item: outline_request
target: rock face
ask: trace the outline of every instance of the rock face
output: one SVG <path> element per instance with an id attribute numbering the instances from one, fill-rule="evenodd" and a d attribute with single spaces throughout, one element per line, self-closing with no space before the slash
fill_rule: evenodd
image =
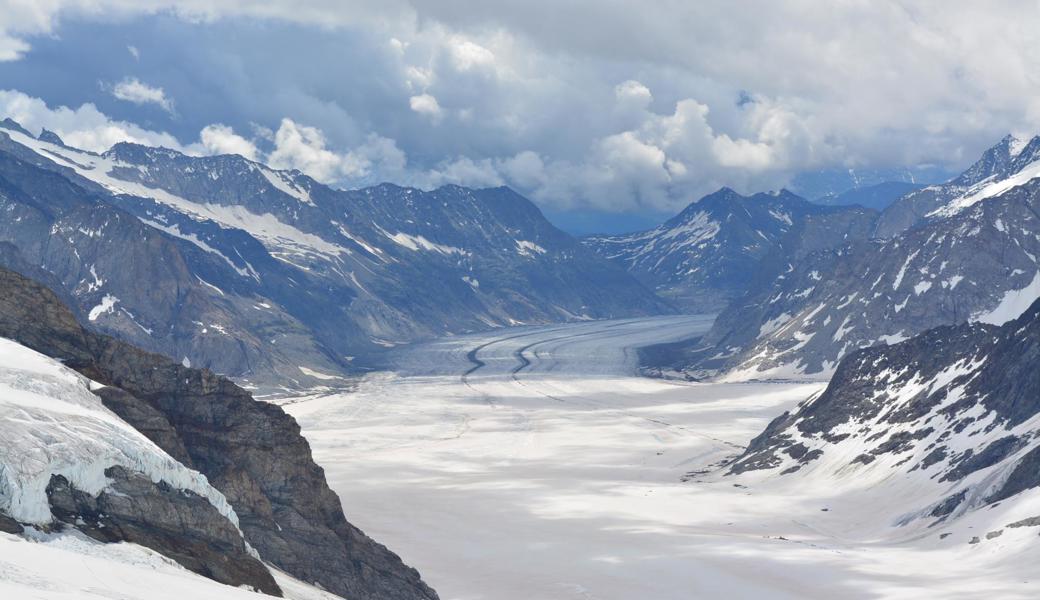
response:
<path id="1" fill-rule="evenodd" d="M 710 312 L 720 309 L 731 300 L 741 295 L 750 284 L 756 272 L 758 263 L 776 249 L 781 240 L 809 217 L 839 213 L 849 209 L 817 206 L 786 191 L 775 194 L 757 194 L 747 198 L 726 187 L 691 204 L 679 214 L 657 228 L 646 232 L 614 236 L 589 236 L 581 242 L 601 256 L 622 266 L 665 297 L 687 310 L 698 312 Z"/>
<path id="2" fill-rule="evenodd" d="M 53 272 L 93 328 L 157 352 L 257 384 L 272 372 L 279 385 L 314 385 L 351 371 L 355 363 L 387 344 L 503 325 L 669 312 L 669 307 L 627 273 L 590 253 L 571 237 L 551 226 L 532 203 L 506 188 L 478 190 L 449 186 L 429 192 L 387 185 L 353 191 L 333 190 L 297 172 L 276 171 L 238 156 L 197 158 L 158 148 L 121 143 L 102 155 L 76 150 L 49 136 L 35 137 L 13 123 L 0 128 L 0 240 L 16 245 L 25 263 Z"/>
<path id="3" fill-rule="evenodd" d="M 825 392 L 775 420 L 730 467 L 731 474 L 763 470 L 816 478 L 840 477 L 903 487 L 894 497 L 911 498 L 918 505 L 903 518 L 941 520 L 959 516 L 970 510 L 1009 498 L 1025 490 L 1040 486 L 1040 370 L 1040 301 L 1036 302 L 1019 318 L 1002 326 L 971 324 L 937 328 L 892 346 L 879 346 L 857 351 L 842 361 Z"/>
<path id="4" fill-rule="evenodd" d="M 884 211 L 878 222 L 875 236 L 884 239 L 891 238 L 913 227 L 949 216 L 985 197 L 991 197 L 1007 189 L 998 187 L 989 189 L 991 185 L 1013 181 L 1017 175 L 1036 176 L 1032 172 L 1036 162 L 1040 159 L 1040 136 L 1027 140 L 1021 140 L 1009 135 L 984 153 L 980 159 L 965 171 L 947 183 L 930 186 L 904 196 Z"/>
<path id="5" fill-rule="evenodd" d="M 10 271 L 0 270 L 0 335 L 54 358 L 107 387 L 97 390 L 106 406 L 188 467 L 203 473 L 234 507 L 245 539 L 270 563 L 304 581 L 313 582 L 348 599 L 436 599 L 436 594 L 422 582 L 417 572 L 403 564 L 398 557 L 346 521 L 336 494 L 328 488 L 322 469 L 314 463 L 308 445 L 294 420 L 275 405 L 254 401 L 248 393 L 227 380 L 207 371 L 188 368 L 155 354 L 144 352 L 123 342 L 82 329 L 71 312 L 46 288 Z M 119 500 L 103 497 L 88 498 L 62 487 L 60 480 L 53 482 L 54 498 L 65 511 L 81 513 Z M 163 503 L 163 489 L 141 491 Z"/>
<path id="6" fill-rule="evenodd" d="M 96 497 L 74 488 L 63 476 L 54 475 L 46 489 L 52 512 L 58 520 L 73 526 L 95 539 L 108 543 L 124 541 L 151 548 L 176 561 L 186 568 L 222 583 L 234 586 L 248 586 L 270 595 L 281 596 L 281 591 L 264 565 L 248 553 L 240 532 L 205 499 L 188 491 L 174 489 L 163 482 L 156 484 L 146 477 L 128 471 L 122 466 L 113 466 L 104 472 L 113 483 Z"/>
<path id="7" fill-rule="evenodd" d="M 1040 179 L 1023 178 L 1040 164 L 1035 162 L 1025 170 L 999 181 L 986 174 L 984 188 L 998 194 L 974 198 L 954 197 L 934 214 L 889 239 L 854 237 L 837 247 L 781 258 L 783 266 L 778 275 L 759 278 L 746 294 L 721 313 L 712 330 L 703 338 L 701 352 L 688 363 L 698 368 L 726 371 L 734 378 L 816 375 L 827 376 L 842 358 L 859 348 L 899 341 L 936 326 L 976 321 L 1000 324 L 1019 315 L 1040 293 Z M 991 171 L 976 166 L 959 179 L 966 181 Z M 1025 156 L 1040 140 L 1028 144 L 1018 156 Z"/>

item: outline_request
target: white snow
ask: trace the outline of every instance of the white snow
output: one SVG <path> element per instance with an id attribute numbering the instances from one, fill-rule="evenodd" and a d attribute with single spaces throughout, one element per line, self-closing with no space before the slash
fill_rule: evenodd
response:
<path id="1" fill-rule="evenodd" d="M 339 376 L 324 373 L 302 366 L 296 367 L 303 373 L 308 376 L 312 377 L 316 379 L 325 380 L 342 380 L 343 378 Z"/>
<path id="2" fill-rule="evenodd" d="M 1011 136 L 1009 147 L 1009 156 L 1013 158 L 1018 156 L 1025 148 L 1028 144 L 1030 140 L 1030 137 Z"/>
<path id="3" fill-rule="evenodd" d="M 1037 272 L 1032 281 L 1023 289 L 1007 291 L 997 306 L 988 312 L 977 314 L 972 317 L 973 321 L 1000 325 L 1017 318 L 1023 314 L 1033 302 L 1040 298 L 1040 272 Z"/>
<path id="4" fill-rule="evenodd" d="M 779 211 L 774 209 L 770 209 L 769 212 L 771 216 L 789 226 L 791 226 L 793 222 L 792 221 L 790 215 L 782 211 Z"/>
<path id="5" fill-rule="evenodd" d="M 883 335 L 878 338 L 878 341 L 883 342 L 887 345 L 893 345 L 909 339 L 909 336 L 905 335 L 905 331 L 901 331 L 897 333 L 890 335 Z"/>
<path id="6" fill-rule="evenodd" d="M 291 178 L 289 174 L 283 171 L 275 171 L 262 166 L 258 169 L 273 187 L 304 204 L 316 206 L 311 198 L 309 191 L 296 184 Z"/>
<path id="7" fill-rule="evenodd" d="M 1040 503 L 1014 510 L 1009 502 L 963 526 L 906 534 L 890 524 L 877 495 L 857 500 L 877 479 L 725 477 L 716 472 L 679 479 L 734 455 L 775 416 L 822 389 L 823 383 L 695 384 L 633 377 L 632 346 L 694 334 L 707 325 L 672 317 L 504 330 L 396 350 L 396 372 L 369 375 L 354 394 L 289 399 L 286 408 L 297 418 L 352 521 L 403 556 L 443 597 L 458 600 L 512 600 L 749 598 L 1030 598 L 1035 595 L 1036 529 L 1009 531 L 988 546 L 968 546 L 970 526 L 979 534 L 1017 519 L 1040 514 Z M 472 349 L 485 366 L 462 378 L 473 365 L 464 358 Z M 955 534 L 940 542 L 943 530 Z"/>
<path id="8" fill-rule="evenodd" d="M 221 584 L 186 570 L 175 562 L 149 549 L 133 544 L 101 544 L 75 532 L 28 539 L 0 533 L 0 598 L 15 600 L 257 600 L 271 596 Z M 288 600 L 339 600 L 339 598 L 296 580 L 275 569 L 270 570 Z"/>
<path id="9" fill-rule="evenodd" d="M 23 522 L 47 524 L 52 518 L 45 491 L 52 474 L 64 475 L 74 486 L 88 493 L 97 494 L 108 485 L 103 470 L 114 465 L 121 465 L 150 477 L 154 482 L 165 481 L 175 488 L 191 490 L 206 498 L 223 514 L 237 525 L 237 518 L 222 494 L 210 486 L 204 476 L 183 466 L 103 406 L 99 398 L 91 393 L 88 380 L 57 362 L 9 340 L 0 338 L 0 443 L 0 510 Z"/>
<path id="10" fill-rule="evenodd" d="M 920 250 L 917 250 L 910 254 L 898 272 L 893 282 L 892 290 L 895 291 L 899 289 L 908 267 L 915 257 L 916 257 Z"/>
<path id="11" fill-rule="evenodd" d="M 1040 161 L 1036 161 L 1026 166 L 1013 175 L 1003 180 L 993 181 L 988 180 L 979 185 L 974 187 L 965 194 L 956 198 L 945 205 L 931 212 L 928 216 L 952 216 L 984 200 L 998 196 L 1016 187 L 1023 185 L 1040 176 Z"/>
<path id="12" fill-rule="evenodd" d="M 95 321 L 103 315 L 112 313 L 114 309 L 115 304 L 119 302 L 118 298 L 110 294 L 106 294 L 98 305 L 94 306 L 88 313 L 88 320 Z"/>
<path id="13" fill-rule="evenodd" d="M 535 253 L 540 254 L 546 254 L 546 249 L 533 242 L 525 240 L 517 240 L 515 243 L 520 254 L 526 256 L 534 256 Z"/>
<path id="14" fill-rule="evenodd" d="M 400 232 L 392 234 L 387 232 L 383 232 L 386 236 L 399 245 L 413 251 L 421 251 L 419 250 L 431 251 L 446 255 L 459 254 L 466 254 L 466 252 L 460 248 L 436 243 L 429 240 L 421 235 L 411 235 Z"/>
<path id="15" fill-rule="evenodd" d="M 197 220 L 210 220 L 227 227 L 244 230 L 263 243 L 275 258 L 286 260 L 286 256 L 296 256 L 332 260 L 347 252 L 344 248 L 327 241 L 316 235 L 304 232 L 269 213 L 261 214 L 252 213 L 242 206 L 229 206 L 209 203 L 205 204 L 196 203 L 159 188 L 153 188 L 136 182 L 123 180 L 111 175 L 114 168 L 126 165 L 105 156 L 101 156 L 41 141 L 12 130 L 4 130 L 13 140 L 35 151 L 50 160 L 55 160 L 114 193 L 152 199 Z"/>

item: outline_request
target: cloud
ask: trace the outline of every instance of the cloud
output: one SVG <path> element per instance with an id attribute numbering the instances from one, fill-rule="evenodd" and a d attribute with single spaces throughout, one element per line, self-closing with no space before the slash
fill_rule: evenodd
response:
<path id="1" fill-rule="evenodd" d="M 429 94 L 424 93 L 419 95 L 413 96 L 409 98 L 409 104 L 412 111 L 429 117 L 437 123 L 442 117 L 442 110 L 436 98 Z"/>
<path id="2" fill-rule="evenodd" d="M 183 149 L 177 138 L 168 133 L 150 130 L 129 122 L 112 119 L 97 109 L 95 105 L 88 103 L 74 109 L 63 106 L 51 110 L 43 100 L 15 90 L 0 90 L 0 115 L 14 119 L 29 130 L 37 134 L 44 128 L 54 131 L 69 145 L 96 152 L 104 152 L 116 143 L 125 141 L 153 146 L 161 146 L 176 149 Z"/>
<path id="3" fill-rule="evenodd" d="M 615 86 L 615 95 L 618 101 L 619 105 L 628 108 L 647 109 L 653 98 L 649 89 L 643 84 L 634 80 L 628 80 Z"/>
<path id="4" fill-rule="evenodd" d="M 201 153 L 209 155 L 228 154 L 237 154 L 254 161 L 259 159 L 259 151 L 253 142 L 235 133 L 231 127 L 221 124 L 211 124 L 201 130 L 200 137 Z"/>
<path id="5" fill-rule="evenodd" d="M 285 118 L 274 135 L 274 150 L 265 158 L 271 166 L 278 169 L 297 169 L 323 182 L 346 184 L 375 183 L 369 178 L 376 172 L 392 174 L 399 178 L 403 176 L 407 161 L 404 153 L 397 148 L 394 141 L 374 134 L 369 135 L 363 143 L 345 152 L 335 152 L 327 148 L 325 134 L 317 128 L 299 124 L 291 119 Z"/>
<path id="6" fill-rule="evenodd" d="M 173 113 L 174 109 L 173 101 L 167 96 L 163 88 L 151 86 L 142 82 L 136 78 L 128 77 L 111 87 L 111 95 L 118 99 L 140 105 L 154 104 L 160 107 L 168 113 Z"/>
<path id="7" fill-rule="evenodd" d="M 550 207 L 670 211 L 723 184 L 748 192 L 782 186 L 799 172 L 816 169 L 931 164 L 961 166 L 1007 131 L 1035 131 L 1040 125 L 1040 52 L 1033 23 L 1040 21 L 1040 5 L 1009 0 L 976 3 L 929 0 L 830 3 L 825 11 L 807 0 L 664 2 L 632 19 L 635 2 L 529 0 L 524 3 L 404 0 L 346 0 L 339 2 L 196 0 L 49 0 L 45 2 L 0 0 L 0 70 L 5 86 L 29 91 L 80 109 L 64 109 L 85 124 L 62 123 L 95 148 L 123 136 L 176 144 L 198 152 L 251 151 L 343 186 L 386 180 L 427 185 L 446 181 L 512 185 Z M 131 39 L 142 57 L 170 56 L 160 64 L 149 64 L 146 88 L 178 100 L 176 120 L 151 109 L 163 103 L 153 94 L 143 105 L 90 95 L 78 74 L 88 72 L 90 81 L 116 81 L 138 66 L 125 45 Z M 298 68 L 300 64 L 317 64 L 331 56 L 349 57 L 328 70 Z M 252 122 L 271 129 L 271 140 L 249 133 Z M 431 126 L 451 122 L 451 135 L 431 135 Z M 37 85 L 40 72 L 52 73 L 45 88 Z"/>
<path id="8" fill-rule="evenodd" d="M 448 42 L 454 65 L 459 70 L 464 71 L 485 66 L 493 65 L 495 61 L 495 57 L 494 53 L 482 46 L 470 40 L 460 36 L 454 36 Z"/>

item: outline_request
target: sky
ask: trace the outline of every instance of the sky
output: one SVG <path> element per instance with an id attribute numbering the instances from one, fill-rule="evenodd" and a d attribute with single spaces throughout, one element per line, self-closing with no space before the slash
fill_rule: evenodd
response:
<path id="1" fill-rule="evenodd" d="M 1040 128 L 1040 1 L 775 0 L 771 1 L 575 0 L 0 0 L 0 116 L 10 116 L 34 132 L 47 127 L 73 145 L 100 152 L 123 140 L 171 147 L 195 154 L 237 153 L 282 168 L 295 168 L 334 186 L 353 188 L 385 181 L 428 188 L 452 182 L 477 187 L 509 185 L 534 200 L 549 216 L 572 231 L 640 229 L 654 224 L 705 194 L 726 185 L 744 193 L 780 189 L 808 172 L 902 168 L 956 171 L 1009 132 L 1030 136 Z"/>

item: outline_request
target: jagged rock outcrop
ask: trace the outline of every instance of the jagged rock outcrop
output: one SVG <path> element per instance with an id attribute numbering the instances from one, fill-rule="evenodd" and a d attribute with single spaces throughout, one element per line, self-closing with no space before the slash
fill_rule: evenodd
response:
<path id="1" fill-rule="evenodd" d="M 1008 135 L 988 150 L 970 167 L 958 176 L 945 183 L 929 186 L 904 196 L 887 208 L 879 218 L 874 235 L 882 239 L 892 238 L 909 229 L 953 214 L 963 206 L 968 206 L 959 201 L 987 194 L 994 195 L 994 190 L 987 190 L 988 186 L 1009 180 L 1025 171 L 1040 159 L 1040 136 L 1029 139 L 1021 139 Z"/>
<path id="2" fill-rule="evenodd" d="M 883 482 L 918 504 L 904 519 L 946 519 L 1040 486 L 1040 369 L 1040 299 L 1019 318 L 1002 326 L 977 323 L 936 328 L 892 346 L 877 346 L 855 352 L 842 361 L 825 391 L 773 421 L 729 468 L 729 472 L 772 471 L 785 476 L 796 472 L 817 482 L 827 478 Z"/>
<path id="3" fill-rule="evenodd" d="M 148 478 L 118 465 L 104 471 L 112 483 L 96 497 L 77 489 L 62 475 L 53 475 L 46 490 L 53 514 L 59 520 L 102 542 L 128 542 L 151 548 L 176 561 L 186 568 L 222 583 L 238 587 L 247 586 L 270 595 L 281 596 L 281 591 L 266 567 L 249 553 L 239 530 L 213 507 L 206 499 L 189 491 L 175 489 L 164 482 L 154 483 Z"/>
<path id="4" fill-rule="evenodd" d="M 875 211 L 856 206 L 804 215 L 795 221 L 764 256 L 753 266 L 744 266 L 748 290 L 742 298 L 733 301 L 718 317 L 711 331 L 705 337 L 675 344 L 649 347 L 640 350 L 641 364 L 646 374 L 676 376 L 697 379 L 715 374 L 726 365 L 735 352 L 754 341 L 758 333 L 757 319 L 762 319 L 761 313 L 771 308 L 771 303 L 752 291 L 770 289 L 791 277 L 796 265 L 806 263 L 813 255 L 831 252 L 838 248 L 869 239 L 877 215 Z"/>
<path id="5" fill-rule="evenodd" d="M 746 294 L 726 308 L 703 340 L 700 354 L 689 362 L 686 368 L 726 372 L 730 378 L 827 377 L 842 358 L 860 347 L 897 342 L 937 326 L 974 321 L 1000 324 L 1019 315 L 1040 292 L 1040 181 L 1030 174 L 1040 174 L 1040 160 L 1024 165 L 1014 162 L 1016 171 L 1003 180 L 993 179 L 1008 173 L 987 174 L 975 196 L 951 196 L 944 208 L 889 239 L 853 239 L 839 247 L 812 252 L 786 261 L 786 269 L 775 277 L 759 278 Z M 1040 137 L 1018 152 L 1023 158 L 1040 145 Z M 981 169 L 980 176 L 993 169 Z"/>
<path id="6" fill-rule="evenodd" d="M 296 577 L 351 599 L 415 600 L 436 598 L 436 594 L 400 558 L 350 524 L 344 516 L 338 497 L 329 487 L 295 421 L 276 406 L 253 400 L 249 393 L 209 371 L 187 368 L 159 355 L 145 352 L 118 340 L 83 329 L 65 306 L 46 288 L 12 271 L 0 270 L 0 335 L 56 359 L 106 387 L 97 391 L 105 405 L 185 465 L 204 474 L 235 508 L 244 537 L 265 560 Z M 90 501 L 73 496 L 76 506 Z"/>

